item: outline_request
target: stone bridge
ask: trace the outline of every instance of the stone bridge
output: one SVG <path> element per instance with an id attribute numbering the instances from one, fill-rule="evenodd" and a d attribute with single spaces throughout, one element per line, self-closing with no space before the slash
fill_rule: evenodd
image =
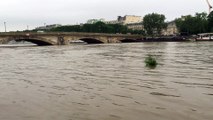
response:
<path id="1" fill-rule="evenodd" d="M 8 33 L 0 33 L 0 44 L 6 44 L 11 41 L 13 40 L 18 41 L 27 41 L 36 44 L 40 46 L 49 45 L 67 45 L 71 44 L 80 40 L 80 41 L 85 42 L 89 44 L 106 43 L 112 43 L 131 42 L 140 42 L 138 41 L 142 40 L 143 36 L 137 35 L 118 34 L 111 34 L 93 33 L 83 33 L 65 32 L 46 32 L 42 33 L 30 32 L 29 33 L 23 32 L 16 32 L 12 33 L 10 32 Z"/>

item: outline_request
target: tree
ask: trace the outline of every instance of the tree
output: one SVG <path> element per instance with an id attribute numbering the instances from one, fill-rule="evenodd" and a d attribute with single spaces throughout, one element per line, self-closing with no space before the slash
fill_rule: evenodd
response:
<path id="1" fill-rule="evenodd" d="M 182 16 L 182 17 L 175 20 L 176 24 L 177 27 L 180 33 L 184 33 L 188 35 L 196 34 L 201 33 L 207 32 L 208 31 L 208 27 L 207 14 L 205 13 L 196 13 L 195 16 L 188 15 L 186 16 Z"/>
<path id="2" fill-rule="evenodd" d="M 143 34 L 145 33 L 141 30 L 129 30 L 127 27 L 127 26 L 119 24 L 106 24 L 102 22 L 97 22 L 93 24 L 76 25 L 68 26 L 62 26 L 55 28 L 54 28 L 48 31 L 63 32 L 80 32 L 97 33 L 108 33 L 115 34 L 120 33 L 125 34 L 129 33 L 134 34 Z"/>
<path id="3" fill-rule="evenodd" d="M 166 28 L 165 17 L 165 15 L 154 13 L 146 15 L 145 16 L 143 21 L 144 27 L 145 31 L 146 29 L 147 34 L 152 35 L 157 34 L 159 35 L 161 33 L 162 29 Z"/>
<path id="4" fill-rule="evenodd" d="M 197 27 L 197 31 L 194 33 L 198 32 L 196 33 L 203 33 L 208 31 L 208 22 L 207 17 L 208 19 L 207 13 L 203 12 L 204 13 L 196 13 L 195 18 L 195 20 L 197 24 L 195 25 L 198 25 L 194 27 L 196 27 L 195 30 Z"/>
<path id="5" fill-rule="evenodd" d="M 213 10 L 208 16 L 208 28 L 209 32 L 213 32 Z"/>

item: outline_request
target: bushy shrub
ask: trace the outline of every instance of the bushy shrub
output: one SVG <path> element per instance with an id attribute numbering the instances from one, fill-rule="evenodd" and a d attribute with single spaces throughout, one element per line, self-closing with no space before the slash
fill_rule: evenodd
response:
<path id="1" fill-rule="evenodd" d="M 145 61 L 146 67 L 155 68 L 157 65 L 158 64 L 156 60 L 153 56 L 149 55 L 147 55 L 149 56 L 145 58 Z"/>

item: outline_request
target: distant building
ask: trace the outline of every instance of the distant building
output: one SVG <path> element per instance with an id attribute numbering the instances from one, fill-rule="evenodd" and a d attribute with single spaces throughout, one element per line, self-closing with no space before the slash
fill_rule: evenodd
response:
<path id="1" fill-rule="evenodd" d="M 162 35 L 180 35 L 181 34 L 178 29 L 176 25 L 175 20 L 172 21 L 167 23 L 167 28 L 163 30 L 162 31 Z M 186 16 L 181 16 L 180 19 L 184 21 L 185 21 L 186 18 L 190 16 L 188 15 Z"/>
<path id="2" fill-rule="evenodd" d="M 105 22 L 105 19 L 101 18 L 102 19 L 89 19 L 87 22 L 87 24 L 93 24 L 99 22 Z"/>
<path id="3" fill-rule="evenodd" d="M 122 25 L 130 24 L 139 23 L 143 21 L 141 17 L 142 16 L 129 15 L 127 15 L 123 17 L 119 16 L 118 15 L 118 19 L 117 19 L 119 23 L 124 24 Z"/>
<path id="4" fill-rule="evenodd" d="M 116 20 L 112 20 L 110 21 L 106 21 L 103 23 L 110 24 L 121 24 Z"/>
<path id="5" fill-rule="evenodd" d="M 63 26 L 59 24 L 54 24 L 50 25 L 42 26 L 35 28 L 35 30 L 48 30 L 58 27 Z"/>
<path id="6" fill-rule="evenodd" d="M 124 25 L 131 24 L 140 23 L 144 20 L 140 17 L 142 16 L 129 15 L 127 15 L 123 17 L 122 16 L 118 16 L 117 20 L 107 21 L 104 22 L 107 24 L 120 24 Z"/>
<path id="7" fill-rule="evenodd" d="M 175 35 L 179 34 L 178 28 L 177 27 L 175 21 L 172 21 L 167 24 L 167 28 L 163 30 L 162 31 L 162 35 Z"/>
<path id="8" fill-rule="evenodd" d="M 144 30 L 144 26 L 142 22 L 140 23 L 136 23 L 128 24 L 126 25 L 128 29 L 135 30 Z"/>

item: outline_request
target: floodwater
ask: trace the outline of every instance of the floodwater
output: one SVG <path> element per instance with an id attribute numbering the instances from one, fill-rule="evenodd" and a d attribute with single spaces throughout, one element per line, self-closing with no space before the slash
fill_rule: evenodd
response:
<path id="1" fill-rule="evenodd" d="M 82 45 L 59 46 L 39 47 L 0 47 L 0 120 L 213 120 L 213 42 L 181 42 L 177 43 L 173 42 L 169 43 L 164 42 L 160 43 L 143 43 L 121 44 Z M 144 62 L 145 58 L 148 54 L 155 55 L 159 65 L 154 69 L 146 68 Z"/>

